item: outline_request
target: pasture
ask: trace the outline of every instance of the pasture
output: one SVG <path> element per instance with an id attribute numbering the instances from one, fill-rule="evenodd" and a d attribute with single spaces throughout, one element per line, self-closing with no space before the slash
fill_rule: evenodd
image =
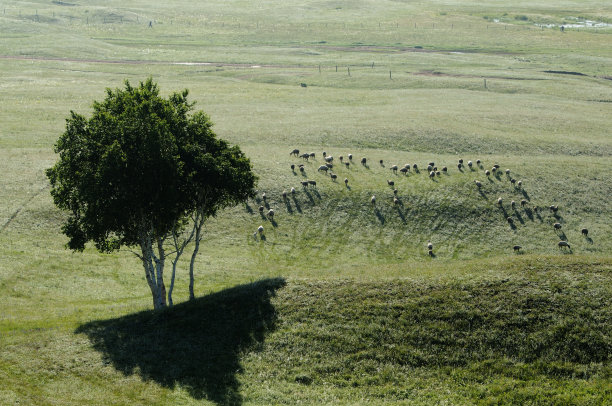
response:
<path id="1" fill-rule="evenodd" d="M 0 10 L 0 286 L 5 296 L 0 309 L 0 404 L 523 404 L 606 404 L 612 401 L 612 272 L 612 137 L 611 5 L 600 1 L 506 2 L 292 1 L 172 2 L 172 6 L 140 1 L 124 2 L 4 1 Z M 60 229 L 63 215 L 53 206 L 44 172 L 57 159 L 52 149 L 71 110 L 88 115 L 93 100 L 102 100 L 105 88 L 143 80 L 151 75 L 165 94 L 188 87 L 191 99 L 212 117 L 217 134 L 244 149 L 260 179 L 258 196 L 209 220 L 197 268 L 195 302 L 187 302 L 187 263 L 178 270 L 174 309 L 154 314 L 140 262 L 127 250 L 104 256 L 89 247 L 83 254 L 67 252 Z M 318 170 L 324 151 L 332 156 L 337 182 Z M 421 173 L 395 174 L 389 167 L 417 164 Z M 432 161 L 449 170 L 430 180 L 426 165 Z M 294 147 L 317 156 L 307 161 L 288 155 Z M 275 209 L 273 222 L 258 212 L 261 205 Z M 473 169 L 456 167 L 459 159 L 474 161 Z M 348 169 L 338 158 L 355 155 Z M 496 163 L 502 173 L 484 175 Z M 304 180 L 315 180 L 318 186 L 301 187 Z M 560 240 L 568 241 L 572 249 L 560 249 Z M 158 365 L 149 360 L 153 353 L 163 361 Z M 263 224 L 264 238 L 253 234 Z M 522 187 L 510 184 L 510 178 L 522 181 Z M 294 186 L 296 194 L 282 198 Z"/>

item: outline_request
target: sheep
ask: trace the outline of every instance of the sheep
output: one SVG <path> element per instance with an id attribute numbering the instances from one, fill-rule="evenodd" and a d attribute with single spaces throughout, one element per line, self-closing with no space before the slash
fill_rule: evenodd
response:
<path id="1" fill-rule="evenodd" d="M 324 158 L 327 156 L 326 150 L 325 152 L 324 150 L 322 154 Z"/>
<path id="2" fill-rule="evenodd" d="M 347 161 L 348 162 L 345 162 L 346 169 L 347 168 L 349 168 L 350 164 L 351 163 Z"/>
<path id="3" fill-rule="evenodd" d="M 414 170 L 418 170 L 418 166 L 415 162 L 415 165 L 414 163 L 412 167 Z"/>
<path id="4" fill-rule="evenodd" d="M 433 250 L 428 250 L 428 255 L 432 257 L 434 256 Z"/>
<path id="5" fill-rule="evenodd" d="M 273 209 L 270 209 L 267 214 L 267 216 L 271 219 L 273 219 L 274 215 L 275 214 Z"/>
<path id="6" fill-rule="evenodd" d="M 480 188 L 482 187 L 482 183 L 480 181 L 476 180 L 474 181 L 477 187 Z"/>
<path id="7" fill-rule="evenodd" d="M 513 178 L 510 179 L 511 184 L 513 184 L 513 186 L 516 182 L 517 181 Z"/>
<path id="8" fill-rule="evenodd" d="M 515 209 L 515 206 L 516 204 L 514 200 L 512 200 L 511 203 L 511 208 L 514 209 Z"/>
<path id="9" fill-rule="evenodd" d="M 434 166 L 433 169 L 433 171 L 438 171 L 438 170 L 437 166 Z"/>
<path id="10" fill-rule="evenodd" d="M 563 226 L 559 223 L 554 223 L 553 226 L 556 230 L 560 230 L 562 227 Z"/>
<path id="11" fill-rule="evenodd" d="M 433 167 L 435 164 L 435 162 L 429 162 L 428 165 Z"/>
<path id="12" fill-rule="evenodd" d="M 300 156 L 300 157 L 306 160 L 308 160 L 310 156 L 310 154 L 309 153 L 305 153 L 301 155 Z"/>
<path id="13" fill-rule="evenodd" d="M 407 173 L 409 169 L 405 167 L 404 167 L 400 169 L 400 172 L 404 173 L 402 174 L 407 174 Z"/>
<path id="14" fill-rule="evenodd" d="M 371 200 L 370 200 L 372 205 L 374 206 L 376 202 L 376 197 L 374 194 L 371 198 Z"/>
<path id="15" fill-rule="evenodd" d="M 261 225 L 260 225 L 257 230 L 260 235 L 263 234 L 264 231 L 264 227 Z"/>
<path id="16" fill-rule="evenodd" d="M 519 251 L 523 248 L 519 245 L 514 245 L 513 248 L 514 252 L 521 252 Z"/>
<path id="17" fill-rule="evenodd" d="M 397 165 L 392 165 L 390 169 L 395 173 L 397 173 L 398 167 Z"/>
<path id="18" fill-rule="evenodd" d="M 333 173 L 330 173 L 330 175 L 331 179 L 335 182 L 337 178 L 337 175 Z"/>
<path id="19" fill-rule="evenodd" d="M 510 169 L 506 169 L 505 171 L 506 175 L 510 175 Z"/>
<path id="20" fill-rule="evenodd" d="M 549 206 L 550 211 L 556 213 L 557 213 L 558 209 L 558 206 L 556 205 L 553 205 Z"/>
<path id="21" fill-rule="evenodd" d="M 260 213 L 263 213 L 264 209 L 265 209 L 263 205 L 261 207 L 260 205 L 258 209 Z"/>
<path id="22" fill-rule="evenodd" d="M 497 164 L 492 165 L 497 169 L 501 168 L 500 167 L 500 166 L 501 165 Z"/>
<path id="23" fill-rule="evenodd" d="M 503 201 L 503 200 L 500 196 L 497 200 L 497 204 L 500 206 L 502 205 Z"/>
<path id="24" fill-rule="evenodd" d="M 517 187 L 520 189 L 522 186 L 522 181 L 519 180 L 517 183 Z"/>
<path id="25" fill-rule="evenodd" d="M 481 160 L 479 159 L 477 159 L 476 163 L 479 167 L 481 164 Z"/>
<path id="26" fill-rule="evenodd" d="M 328 162 L 328 163 L 325 164 L 327 167 L 331 169 L 332 167 L 333 169 L 333 164 Z"/>
<path id="27" fill-rule="evenodd" d="M 388 185 L 390 186 L 394 186 L 394 181 L 392 180 L 387 180 Z"/>
<path id="28" fill-rule="evenodd" d="M 432 165 L 428 165 L 427 170 L 429 172 L 431 172 L 433 170 L 433 166 Z"/>
<path id="29" fill-rule="evenodd" d="M 430 241 L 427 243 L 427 247 L 429 251 L 432 251 L 433 249 L 433 245 Z"/>
<path id="30" fill-rule="evenodd" d="M 468 163 L 467 164 L 470 169 L 471 169 L 473 165 L 472 161 L 468 161 Z"/>
<path id="31" fill-rule="evenodd" d="M 507 222 L 511 225 L 513 225 L 514 221 L 513 221 L 512 217 L 507 217 Z"/>
<path id="32" fill-rule="evenodd" d="M 364 156 L 361 160 L 361 164 L 364 165 L 366 165 L 367 161 L 367 160 Z"/>
<path id="33" fill-rule="evenodd" d="M 394 197 L 393 202 L 395 206 L 399 205 L 399 201 L 397 197 Z"/>
<path id="34" fill-rule="evenodd" d="M 586 228 L 582 228 L 581 232 L 583 236 L 584 235 L 586 237 L 588 237 L 588 229 Z"/>
<path id="35" fill-rule="evenodd" d="M 282 195 L 283 200 L 286 200 L 287 198 L 287 194 L 286 190 L 283 190 Z"/>
<path id="36" fill-rule="evenodd" d="M 330 156 L 325 157 L 325 161 L 329 163 L 331 163 L 333 160 L 333 156 L 330 155 Z"/>
<path id="37" fill-rule="evenodd" d="M 295 171 L 295 165 L 294 164 L 290 164 L 292 165 L 290 166 L 292 171 Z"/>
<path id="38" fill-rule="evenodd" d="M 301 173 L 304 173 L 305 169 L 302 165 L 301 167 L 300 165 L 299 170 Z"/>
<path id="39" fill-rule="evenodd" d="M 488 178 L 490 176 L 490 172 L 491 171 L 487 170 L 486 169 L 485 174 Z"/>
<path id="40" fill-rule="evenodd" d="M 463 165 L 463 159 L 459 159 L 458 163 L 462 165 Z"/>
<path id="41" fill-rule="evenodd" d="M 384 164 L 383 159 L 380 159 L 379 162 L 380 165 L 383 166 L 384 166 Z"/>
<path id="42" fill-rule="evenodd" d="M 497 169 L 494 165 L 491 170 L 492 173 L 495 173 Z"/>
<path id="43" fill-rule="evenodd" d="M 442 167 L 442 172 L 447 173 L 448 170 L 446 166 Z"/>
<path id="44" fill-rule="evenodd" d="M 523 207 L 527 206 L 528 203 L 527 200 L 523 199 L 521 201 L 521 206 Z"/>
<path id="45" fill-rule="evenodd" d="M 299 164 L 299 166 L 298 164 L 299 168 L 304 168 L 304 164 Z"/>
<path id="46" fill-rule="evenodd" d="M 435 176 L 435 172 L 434 171 L 430 171 L 429 176 L 432 180 Z"/>
<path id="47" fill-rule="evenodd" d="M 314 159 L 315 157 L 315 153 L 313 152 L 312 151 L 309 155 L 309 157 Z"/>
<path id="48" fill-rule="evenodd" d="M 291 155 L 295 155 L 296 157 L 298 156 L 300 151 L 298 150 L 300 149 L 292 149 L 294 150 L 290 153 L 290 157 Z"/>
<path id="49" fill-rule="evenodd" d="M 308 180 L 309 185 L 310 185 L 314 187 L 316 187 L 317 183 L 316 185 L 316 181 L 312 180 Z"/>
<path id="50" fill-rule="evenodd" d="M 457 164 L 458 169 L 461 170 L 462 166 L 462 164 L 458 163 L 460 164 Z"/>
<path id="51" fill-rule="evenodd" d="M 398 194 L 398 190 L 396 189 L 393 190 L 394 195 L 397 195 Z"/>
<path id="52" fill-rule="evenodd" d="M 340 162 L 343 162 L 343 157 L 341 154 L 339 157 Z"/>
<path id="53" fill-rule="evenodd" d="M 435 171 L 436 176 L 440 176 L 441 175 L 440 171 Z"/>
<path id="54" fill-rule="evenodd" d="M 319 165 L 318 171 L 325 171 L 327 174 L 327 172 L 329 168 L 325 165 L 321 165 L 320 167 Z"/>
<path id="55" fill-rule="evenodd" d="M 353 158 L 353 155 L 352 154 L 348 154 L 348 157 L 351 162 Z"/>
<path id="56" fill-rule="evenodd" d="M 265 191 L 262 195 L 262 198 L 265 202 L 267 197 Z"/>
<path id="57" fill-rule="evenodd" d="M 348 182 L 349 182 L 348 178 L 345 178 L 344 181 L 345 185 L 348 186 Z"/>
<path id="58" fill-rule="evenodd" d="M 308 187 L 309 186 L 309 182 L 307 181 L 302 181 L 300 182 L 304 188 Z"/>
<path id="59" fill-rule="evenodd" d="M 567 247 L 568 249 L 572 249 L 571 248 L 570 244 L 566 241 L 562 241 L 564 240 L 558 242 L 558 247 L 561 248 Z"/>

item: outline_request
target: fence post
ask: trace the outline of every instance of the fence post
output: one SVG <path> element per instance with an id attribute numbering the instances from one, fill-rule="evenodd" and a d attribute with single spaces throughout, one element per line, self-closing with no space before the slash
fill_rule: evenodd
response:
<path id="1" fill-rule="evenodd" d="M 350 71 L 350 67 L 347 67 L 348 76 L 351 76 Z"/>

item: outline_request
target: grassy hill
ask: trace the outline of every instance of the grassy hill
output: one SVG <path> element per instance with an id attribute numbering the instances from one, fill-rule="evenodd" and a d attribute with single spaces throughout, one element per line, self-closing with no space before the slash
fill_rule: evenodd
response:
<path id="1" fill-rule="evenodd" d="M 612 93 L 610 44 L 612 8 L 598 1 L 540 2 L 409 2 L 407 1 L 174 2 L 168 6 L 146 2 L 4 2 L 0 16 L 0 174 L 0 289 L 6 295 L 0 310 L 0 404 L 503 404 L 607 404 L 611 402 L 612 306 L 612 211 L 608 202 L 612 192 Z M 196 301 L 187 303 L 186 262 L 180 265 L 173 309 L 154 314 L 140 264 L 128 250 L 104 256 L 89 248 L 79 255 L 65 250 L 60 228 L 64 216 L 53 207 L 44 172 L 56 159 L 52 149 L 71 109 L 88 115 L 92 101 L 104 98 L 104 89 L 152 75 L 165 93 L 186 88 L 199 107 L 211 115 L 218 135 L 242 146 L 260 178 L 258 197 L 211 218 L 197 266 Z M 337 182 L 318 170 L 324 151 L 333 156 Z M 391 165 L 417 164 L 421 173 L 394 174 Z M 430 180 L 426 167 L 430 161 L 449 170 Z M 307 162 L 288 156 L 293 147 L 317 156 Z M 457 169 L 459 159 L 483 162 L 481 167 Z M 259 214 L 259 205 L 275 209 L 274 222 Z M 351 152 L 355 161 L 348 169 L 338 161 Z M 502 166 L 499 176 L 483 174 L 495 164 Z M 293 187 L 297 192 L 284 201 L 281 193 Z M 252 236 L 259 224 L 265 227 L 264 237 Z M 317 188 L 300 186 L 305 179 L 317 181 Z M 572 250 L 559 249 L 559 240 L 568 240 Z M 521 189 L 511 184 L 509 178 L 523 181 Z M 304 163 L 305 173 L 289 168 Z M 586 20 L 602 24 L 587 28 Z M 426 249 L 431 240 L 434 257 Z"/>

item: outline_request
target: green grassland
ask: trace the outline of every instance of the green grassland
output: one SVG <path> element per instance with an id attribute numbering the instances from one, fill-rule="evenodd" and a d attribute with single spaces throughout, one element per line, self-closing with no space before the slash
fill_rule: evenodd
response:
<path id="1" fill-rule="evenodd" d="M 426 1 L 287 1 L 132 2 L 4 1 L 0 12 L 0 287 L 5 296 L 0 308 L 0 405 L 155 404 L 555 404 L 600 405 L 612 403 L 612 137 L 612 53 L 610 49 L 612 27 L 573 27 L 582 20 L 612 23 L 612 3 L 599 1 Z M 174 308 L 155 313 L 139 262 L 127 249 L 109 255 L 68 252 L 60 229 L 64 216 L 53 206 L 44 172 L 56 159 L 52 149 L 71 110 L 88 115 L 92 101 L 104 98 L 104 89 L 153 77 L 165 94 L 188 87 L 191 99 L 211 116 L 219 136 L 242 146 L 260 179 L 257 197 L 210 220 L 197 266 L 196 301 L 187 303 L 186 263 L 180 263 Z M 324 150 L 333 156 L 337 183 L 318 170 Z M 505 173 L 487 178 L 483 172 L 497 163 L 524 187 L 513 187 Z M 390 166 L 418 163 L 421 173 L 393 174 Z M 429 180 L 425 166 L 432 161 L 449 172 Z M 317 154 L 308 162 L 288 155 L 293 148 Z M 457 169 L 458 159 L 482 161 L 483 167 Z M 275 209 L 274 222 L 259 213 L 260 204 Z M 347 169 L 338 159 L 351 153 L 356 162 Z M 302 188 L 300 180 L 316 180 L 317 187 Z M 561 250 L 556 243 L 568 240 L 572 250 Z M 263 236 L 252 235 L 260 224 L 266 229 Z M 387 180 L 394 180 L 399 205 Z M 304 174 L 289 165 L 305 163 Z M 285 202 L 281 192 L 297 189 Z M 429 240 L 434 246 L 433 257 L 426 251 Z"/>

